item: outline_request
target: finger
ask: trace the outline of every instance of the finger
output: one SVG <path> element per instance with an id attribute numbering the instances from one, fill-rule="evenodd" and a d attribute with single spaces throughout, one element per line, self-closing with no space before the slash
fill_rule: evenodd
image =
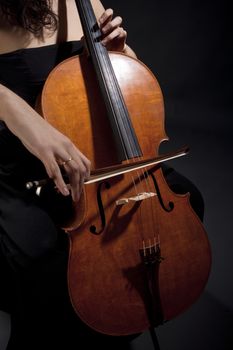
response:
<path id="1" fill-rule="evenodd" d="M 83 185 L 86 172 L 86 170 L 80 159 L 79 160 L 79 164 L 78 164 L 73 160 L 68 163 L 65 164 L 64 167 L 69 178 L 69 179 L 71 190 L 72 197 L 73 201 L 78 201 L 80 197 Z"/>
<path id="2" fill-rule="evenodd" d="M 85 179 L 88 179 L 90 176 L 91 167 L 91 163 L 89 159 L 78 149 L 76 147 L 72 147 L 74 148 L 70 149 L 70 155 L 75 162 L 81 167 L 84 167 L 84 175 Z"/>
<path id="3" fill-rule="evenodd" d="M 118 16 L 113 19 L 113 20 L 106 23 L 106 22 L 100 27 L 103 34 L 104 35 L 106 35 L 111 32 L 115 29 L 121 26 L 122 22 L 122 18 L 119 16 Z"/>
<path id="4" fill-rule="evenodd" d="M 123 47 L 126 39 L 127 33 L 123 28 L 120 27 L 116 29 L 108 35 L 101 41 L 104 46 L 106 46 L 110 43 L 117 39 L 120 42 L 118 43 L 122 42 Z"/>
<path id="5" fill-rule="evenodd" d="M 106 22 L 111 21 L 111 20 L 113 16 L 113 11 L 110 7 L 109 9 L 106 9 L 100 17 L 99 20 L 100 27 L 102 25 Z"/>
<path id="6" fill-rule="evenodd" d="M 76 188 L 76 192 L 73 193 L 72 198 L 74 202 L 78 202 L 80 198 L 82 193 L 85 180 L 83 176 L 80 176 L 80 178 L 78 186 Z"/>
<path id="7" fill-rule="evenodd" d="M 45 162 L 44 161 L 44 165 L 49 178 L 53 179 L 54 182 L 58 190 L 65 196 L 69 195 L 69 191 L 66 184 L 65 183 L 60 170 L 59 166 L 56 161 L 55 159 L 51 159 Z"/>
<path id="8" fill-rule="evenodd" d="M 85 169 L 84 177 L 86 181 L 87 180 L 88 180 L 90 176 L 91 170 L 91 163 L 89 159 L 88 159 L 80 152 L 81 153 L 80 156 L 82 163 Z"/>
<path id="9" fill-rule="evenodd" d="M 59 153 L 60 154 L 56 153 L 56 158 L 58 165 L 64 167 L 64 165 L 65 165 L 71 161 L 74 160 L 78 163 L 82 160 L 82 162 L 85 166 L 86 167 L 89 161 L 88 160 L 76 147 L 72 145 L 73 146 L 69 148 L 69 153 L 65 151 L 63 153 L 61 149 L 59 152 Z"/>
<path id="10" fill-rule="evenodd" d="M 69 175 L 68 173 L 70 187 L 72 199 L 75 203 L 76 202 L 79 200 L 80 196 L 81 189 L 80 184 L 80 176 L 79 172 L 69 172 Z"/>
<path id="11" fill-rule="evenodd" d="M 91 163 L 84 155 L 75 145 L 71 143 L 66 148 L 66 150 L 62 151 L 63 150 L 59 149 L 59 156 L 57 152 L 56 156 L 58 160 L 58 164 L 64 168 L 70 178 L 72 177 L 73 184 L 77 185 L 79 182 L 79 178 L 80 176 L 85 178 L 86 179 L 90 178 L 90 173 Z M 75 176 L 72 174 L 79 173 L 75 175 L 77 175 L 77 179 L 75 181 Z M 76 191 L 72 185 L 72 192 Z"/>

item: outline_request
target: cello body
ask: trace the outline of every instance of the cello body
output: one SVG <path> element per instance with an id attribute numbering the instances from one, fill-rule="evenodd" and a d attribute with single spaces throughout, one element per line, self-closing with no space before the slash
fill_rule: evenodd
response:
<path id="1" fill-rule="evenodd" d="M 99 332 L 112 335 L 125 335 L 141 332 L 152 326 L 156 326 L 179 315 L 195 302 L 202 292 L 208 279 L 211 262 L 210 248 L 206 232 L 201 222 L 191 207 L 189 200 L 189 194 L 179 195 L 172 192 L 166 182 L 159 166 L 152 166 L 147 169 L 119 175 L 91 184 L 85 185 L 82 199 L 77 205 L 78 219 L 75 226 L 69 226 L 66 230 L 69 236 L 70 246 L 68 270 L 68 285 L 72 304 L 79 317 L 89 326 Z M 92 63 L 85 53 L 68 59 L 57 66 L 51 73 L 47 80 L 43 90 L 41 103 L 42 113 L 45 119 L 72 140 L 75 145 L 92 161 L 92 169 L 108 167 L 119 162 L 105 105 L 101 96 Z M 119 53 L 110 53 L 109 56 L 135 131 L 144 159 L 158 155 L 160 142 L 167 139 L 164 127 L 164 114 L 163 97 L 157 80 L 148 68 L 140 61 Z M 134 158 L 126 161 L 133 162 Z"/>

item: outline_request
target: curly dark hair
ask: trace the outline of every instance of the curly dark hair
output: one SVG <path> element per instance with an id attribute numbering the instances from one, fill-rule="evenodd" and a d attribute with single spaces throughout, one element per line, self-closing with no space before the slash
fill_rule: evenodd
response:
<path id="1" fill-rule="evenodd" d="M 44 26 L 45 27 L 51 30 L 56 30 L 58 22 L 57 16 L 52 10 L 52 0 L 0 0 L 0 13 L 3 18 L 11 25 L 15 25 L 25 29 L 31 32 L 36 35 L 42 35 Z"/>

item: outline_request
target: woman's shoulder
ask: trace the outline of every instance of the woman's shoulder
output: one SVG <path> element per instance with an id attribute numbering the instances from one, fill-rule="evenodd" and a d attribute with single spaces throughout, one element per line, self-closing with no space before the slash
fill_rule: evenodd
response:
<path id="1" fill-rule="evenodd" d="M 43 47 L 57 44 L 61 42 L 70 41 L 79 41 L 83 34 L 78 14 L 76 8 L 74 7 L 74 3 L 71 2 L 66 4 L 65 8 L 61 8 L 58 13 L 59 23 L 58 28 L 53 29 L 44 27 L 42 34 L 36 35 L 29 31 L 17 25 L 13 26 L 5 20 L 5 21 L 1 19 L 0 26 L 0 54 L 3 54 L 17 51 L 18 50 Z M 54 13 L 57 13 L 58 9 L 54 9 Z"/>

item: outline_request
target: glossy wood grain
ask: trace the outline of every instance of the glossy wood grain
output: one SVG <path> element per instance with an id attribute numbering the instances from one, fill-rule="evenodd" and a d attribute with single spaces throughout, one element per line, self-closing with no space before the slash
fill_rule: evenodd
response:
<path id="1" fill-rule="evenodd" d="M 109 334 L 124 335 L 144 331 L 150 327 L 150 310 L 154 315 L 154 325 L 174 317 L 184 311 L 199 297 L 207 281 L 211 263 L 209 243 L 204 227 L 190 206 L 189 195 L 178 195 L 173 193 L 167 185 L 159 168 L 155 167 L 150 169 L 157 183 L 165 209 L 169 207 L 169 203 L 173 203 L 174 208 L 170 211 L 164 209 L 159 200 L 159 196 L 153 196 L 142 201 L 132 202 L 122 205 L 116 205 L 117 200 L 134 196 L 142 192 L 156 192 L 155 183 L 152 176 L 140 171 L 111 178 L 101 184 L 97 183 L 85 186 L 85 203 L 78 229 L 69 231 L 70 243 L 70 252 L 68 274 L 68 281 L 71 300 L 75 310 L 82 320 L 97 331 Z M 91 161 L 93 169 L 115 165 L 118 158 L 105 108 L 100 95 L 99 90 L 90 60 L 83 55 L 68 59 L 57 67 L 50 75 L 45 85 L 42 96 L 42 108 L 44 117 L 58 129 L 68 136 Z M 161 142 L 167 138 L 164 128 L 164 110 L 162 93 L 157 80 L 147 67 L 139 61 L 122 54 L 112 53 L 110 58 L 143 153 L 143 159 L 156 156 Z M 140 255 L 143 244 L 149 246 L 154 242 L 158 243 L 162 260 L 154 265 L 154 285 L 155 294 L 154 306 L 148 302 L 147 273 Z M 101 197 L 106 223 L 103 229 L 97 196 L 98 190 Z M 90 226 L 95 226 L 98 234 L 91 233 Z"/>

